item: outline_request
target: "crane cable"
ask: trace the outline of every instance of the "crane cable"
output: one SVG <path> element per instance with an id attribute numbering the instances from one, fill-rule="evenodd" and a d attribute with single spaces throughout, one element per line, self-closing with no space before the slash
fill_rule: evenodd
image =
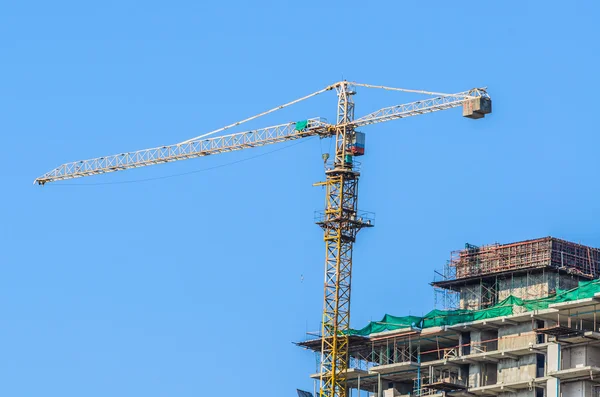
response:
<path id="1" fill-rule="evenodd" d="M 184 144 L 204 138 L 226 130 L 237 126 L 290 106 L 320 94 L 324 92 L 329 91 L 339 86 L 343 82 L 338 82 L 313 93 L 276 107 L 256 115 L 204 134 L 181 142 L 179 144 Z M 421 90 L 416 90 L 399 88 L 377 85 L 373 85 L 354 82 L 347 82 L 347 84 L 369 88 L 373 88 L 411 93 L 415 93 L 428 95 L 461 97 L 462 98 L 470 96 L 432 92 Z"/>
<path id="2" fill-rule="evenodd" d="M 427 95 L 441 96 L 460 97 L 460 98 L 471 97 L 469 96 L 462 95 L 456 94 L 448 94 L 444 93 L 432 92 L 421 90 L 416 90 L 399 88 L 383 86 L 352 82 L 348 84 L 369 88 L 385 89 L 383 90 L 397 91 L 411 93 L 415 93 Z"/>
<path id="3" fill-rule="evenodd" d="M 207 133 L 184 141 L 179 144 L 189 143 L 189 142 L 201 139 L 214 134 L 221 132 L 230 128 L 235 127 L 247 122 L 258 118 L 276 111 L 282 109 L 310 98 L 318 95 L 324 92 L 329 91 L 335 88 L 339 83 L 325 87 L 326 88 L 284 104 L 256 115 L 237 122 L 218 129 Z"/>

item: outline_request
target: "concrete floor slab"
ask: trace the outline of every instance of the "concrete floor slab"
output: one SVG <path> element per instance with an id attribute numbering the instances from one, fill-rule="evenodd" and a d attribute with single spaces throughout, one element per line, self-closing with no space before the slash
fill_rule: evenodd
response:
<path id="1" fill-rule="evenodd" d="M 547 375 L 555 377 L 563 381 L 588 380 L 596 380 L 600 382 L 600 367 L 590 366 L 581 367 L 573 368 L 550 372 Z"/>

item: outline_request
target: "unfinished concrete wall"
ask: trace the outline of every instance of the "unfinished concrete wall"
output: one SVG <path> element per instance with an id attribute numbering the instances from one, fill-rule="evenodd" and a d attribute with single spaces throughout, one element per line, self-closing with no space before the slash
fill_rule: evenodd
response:
<path id="1" fill-rule="evenodd" d="M 574 346 L 576 347 L 567 348 L 563 349 L 561 353 L 561 369 L 567 369 L 585 366 L 586 356 L 586 346 Z"/>
<path id="2" fill-rule="evenodd" d="M 497 383 L 498 366 L 494 363 L 483 363 L 481 366 L 481 385 L 484 386 L 492 385 Z"/>
<path id="3" fill-rule="evenodd" d="M 468 387 L 479 387 L 484 385 L 483 376 L 482 377 L 483 364 L 479 363 L 474 363 L 469 366 L 468 377 Z M 470 354 L 478 353 L 482 351 L 481 343 L 483 338 L 487 336 L 486 331 L 475 330 L 470 332 L 470 344 L 471 342 Z"/>
<path id="4" fill-rule="evenodd" d="M 492 385 L 498 383 L 498 368 L 497 364 L 493 363 L 474 363 L 469 366 L 468 381 L 468 387 L 478 387 Z"/>
<path id="5" fill-rule="evenodd" d="M 482 339 L 482 332 L 478 330 L 475 330 L 470 332 L 470 337 L 471 343 L 480 343 Z"/>
<path id="6" fill-rule="evenodd" d="M 532 275 L 526 274 L 520 276 L 516 276 L 509 278 L 498 280 L 498 300 L 500 301 L 511 295 L 524 299 L 531 299 L 544 297 L 548 296 L 549 288 L 549 282 L 547 274 Z"/>
<path id="7" fill-rule="evenodd" d="M 497 329 L 493 329 L 489 330 L 481 331 L 480 338 L 480 344 L 479 349 L 485 352 L 488 351 L 493 351 L 498 349 L 498 341 L 499 333 Z M 472 353 L 477 352 L 477 345 L 474 345 L 474 349 L 472 349 Z"/>
<path id="8" fill-rule="evenodd" d="M 545 297 L 555 293 L 559 289 L 566 290 L 574 288 L 578 286 L 578 278 L 571 275 L 562 275 L 552 272 L 545 272 L 541 273 L 532 273 L 504 278 L 498 280 L 498 302 L 512 295 L 524 299 L 532 299 Z"/>
<path id="9" fill-rule="evenodd" d="M 578 382 L 562 383 L 561 386 L 561 395 L 564 397 L 584 397 L 584 386 L 582 381 Z"/>
<path id="10" fill-rule="evenodd" d="M 478 363 L 474 363 L 469 366 L 468 381 L 468 386 L 469 388 L 476 387 L 480 387 L 481 385 L 481 365 Z"/>
<path id="11" fill-rule="evenodd" d="M 600 366 L 600 348 L 592 346 L 575 346 L 573 347 L 564 347 L 561 353 L 561 369 L 567 369 L 588 366 Z"/>
<path id="12" fill-rule="evenodd" d="M 594 346 L 588 346 L 587 353 L 587 357 L 586 361 L 587 365 L 600 367 L 600 347 Z"/>
<path id="13" fill-rule="evenodd" d="M 553 280 L 555 280 L 553 285 L 552 286 L 555 290 L 558 289 L 567 290 L 572 289 L 578 287 L 579 282 L 578 278 L 572 275 L 560 275 Z"/>
<path id="14" fill-rule="evenodd" d="M 529 346 L 529 344 L 536 344 L 536 334 L 530 322 L 520 324 L 503 327 L 498 330 L 498 350 L 502 350 L 514 348 L 520 348 Z"/>
<path id="15" fill-rule="evenodd" d="M 593 383 L 586 381 L 574 381 L 576 382 L 562 383 L 560 385 L 561 397 L 593 397 L 594 385 Z"/>
<path id="16" fill-rule="evenodd" d="M 518 359 L 503 359 L 498 362 L 498 379 L 499 383 L 511 383 L 530 380 L 536 377 L 536 354 L 523 356 Z"/>
<path id="17" fill-rule="evenodd" d="M 537 377 L 537 361 L 536 354 L 532 354 L 523 356 L 518 359 L 503 359 L 498 362 L 498 381 L 502 383 L 509 383 L 529 380 Z M 531 322 L 526 322 L 520 324 L 503 327 L 498 330 L 498 349 L 503 350 L 526 347 L 536 342 L 536 335 Z"/>
<path id="18" fill-rule="evenodd" d="M 586 350 L 587 350 L 586 346 L 578 346 L 570 348 L 564 350 L 563 359 L 563 369 L 572 368 L 582 367 L 586 365 L 586 358 L 587 354 Z"/>
<path id="19" fill-rule="evenodd" d="M 479 285 L 473 285 L 469 286 L 465 286 L 460 288 L 460 308 L 463 309 L 476 310 L 480 309 L 481 295 L 481 289 Z"/>

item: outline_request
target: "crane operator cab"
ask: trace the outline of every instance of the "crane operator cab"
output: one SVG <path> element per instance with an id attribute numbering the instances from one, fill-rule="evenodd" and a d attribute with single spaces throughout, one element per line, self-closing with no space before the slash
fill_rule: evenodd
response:
<path id="1" fill-rule="evenodd" d="M 360 156 L 364 155 L 365 147 L 365 134 L 361 132 L 355 131 L 352 138 L 350 146 L 350 152 L 355 156 Z"/>
<path id="2" fill-rule="evenodd" d="M 365 134 L 361 132 L 354 131 L 353 135 L 347 148 L 347 153 L 345 156 L 344 162 L 348 165 L 351 165 L 353 162 L 353 156 L 360 156 L 364 155 L 365 147 Z"/>
<path id="3" fill-rule="evenodd" d="M 347 165 L 351 165 L 353 162 L 353 156 L 360 156 L 364 155 L 365 147 L 365 134 L 361 132 L 354 131 L 347 149 L 347 153 L 345 157 L 344 161 Z"/>

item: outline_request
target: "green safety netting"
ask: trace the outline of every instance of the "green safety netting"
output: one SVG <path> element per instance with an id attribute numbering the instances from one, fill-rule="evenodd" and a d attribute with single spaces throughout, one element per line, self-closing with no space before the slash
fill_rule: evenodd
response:
<path id="1" fill-rule="evenodd" d="M 371 334 L 385 331 L 411 327 L 421 328 L 421 325 L 423 318 L 416 316 L 409 316 L 399 317 L 386 314 L 381 321 L 373 322 L 373 321 L 363 328 L 359 330 L 355 330 L 351 329 L 349 332 L 350 335 L 355 335 L 366 336 Z"/>
<path id="2" fill-rule="evenodd" d="M 353 335 L 367 336 L 374 333 L 411 327 L 416 328 L 425 328 L 438 326 L 451 325 L 478 320 L 511 315 L 515 313 L 515 307 L 523 308 L 516 312 L 540 310 L 548 308 L 550 304 L 564 302 L 593 297 L 595 293 L 600 293 L 600 280 L 580 281 L 577 288 L 569 290 L 557 290 L 556 294 L 545 298 L 525 300 L 511 295 L 491 307 L 480 310 L 433 310 L 422 317 L 414 316 L 399 317 L 386 314 L 381 321 L 373 321 L 363 328 L 358 330 L 350 330 L 348 334 Z"/>
<path id="3" fill-rule="evenodd" d="M 432 327 L 437 326 L 446 325 L 448 322 L 457 323 L 473 321 L 473 312 L 469 310 L 433 310 L 424 316 L 423 321 L 422 328 Z"/>

